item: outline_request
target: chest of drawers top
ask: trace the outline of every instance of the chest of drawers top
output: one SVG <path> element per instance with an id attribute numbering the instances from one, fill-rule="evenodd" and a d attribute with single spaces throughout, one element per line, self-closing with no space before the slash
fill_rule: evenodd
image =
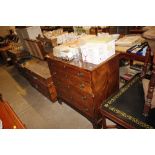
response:
<path id="1" fill-rule="evenodd" d="M 53 54 L 51 53 L 46 56 L 47 58 L 48 59 L 56 62 L 53 63 L 57 62 L 64 63 L 62 64 L 67 65 L 63 67 L 65 68 L 67 66 L 67 67 L 69 66 L 75 69 L 78 68 L 76 69 L 81 69 L 86 71 L 91 72 L 95 70 L 101 66 L 105 63 L 107 62 L 114 57 L 118 56 L 120 54 L 116 54 L 111 57 L 110 57 L 106 60 L 99 64 L 94 64 L 83 61 L 78 60 L 74 59 L 70 61 L 63 60 L 60 58 L 53 56 Z M 51 64 L 53 64 L 52 61 Z"/>

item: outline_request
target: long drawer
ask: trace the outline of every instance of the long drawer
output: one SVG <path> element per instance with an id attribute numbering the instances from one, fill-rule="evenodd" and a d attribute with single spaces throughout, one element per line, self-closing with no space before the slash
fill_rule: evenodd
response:
<path id="1" fill-rule="evenodd" d="M 90 72 L 83 69 L 76 68 L 75 66 L 72 66 L 62 62 L 52 60 L 55 62 L 50 62 L 50 67 L 52 71 L 52 76 L 57 73 L 58 73 L 62 76 L 66 77 L 67 78 L 71 75 L 75 77 L 80 80 L 90 83 L 91 79 L 91 75 Z"/>
<path id="2" fill-rule="evenodd" d="M 75 77 L 71 75 L 66 78 L 64 76 L 60 76 L 57 74 L 58 75 L 54 75 L 53 78 L 52 76 L 54 84 L 59 87 L 60 86 L 66 85 L 67 87 L 71 86 L 75 87 L 75 88 L 80 90 L 81 91 L 91 94 L 93 94 L 92 91 L 91 84 L 87 82 L 80 80 Z"/>
<path id="3" fill-rule="evenodd" d="M 65 100 L 81 111 L 87 115 L 92 116 L 93 114 L 93 96 L 90 94 L 83 91 L 79 89 L 78 89 L 72 85 L 67 85 L 63 84 L 65 85 L 60 85 L 56 87 L 58 96 L 63 99 Z"/>

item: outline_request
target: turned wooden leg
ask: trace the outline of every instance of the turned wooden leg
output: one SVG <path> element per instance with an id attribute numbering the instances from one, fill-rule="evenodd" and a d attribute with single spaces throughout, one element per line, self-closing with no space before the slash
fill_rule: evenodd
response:
<path id="1" fill-rule="evenodd" d="M 101 124 L 99 124 L 93 123 L 93 128 L 96 129 L 101 129 L 102 128 Z"/>
<path id="2" fill-rule="evenodd" d="M 143 115 L 146 117 L 148 116 L 149 111 L 151 107 L 151 104 L 145 104 L 144 107 Z"/>
<path id="3" fill-rule="evenodd" d="M 102 128 L 106 129 L 106 127 L 107 129 L 106 120 L 105 116 L 102 116 Z"/>
<path id="4" fill-rule="evenodd" d="M 133 60 L 130 60 L 130 66 L 134 65 L 133 64 Z"/>
<path id="5" fill-rule="evenodd" d="M 144 106 L 144 116 L 148 116 L 149 111 L 151 107 L 152 97 L 153 99 L 153 94 L 155 87 L 155 55 L 154 58 L 154 62 L 152 63 L 154 63 L 151 77 L 148 90 L 147 94 L 147 98 L 146 102 Z"/>

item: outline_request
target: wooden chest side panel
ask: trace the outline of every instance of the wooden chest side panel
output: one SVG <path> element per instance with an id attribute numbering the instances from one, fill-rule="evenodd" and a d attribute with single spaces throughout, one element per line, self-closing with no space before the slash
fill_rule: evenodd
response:
<path id="1" fill-rule="evenodd" d="M 119 87 L 119 61 L 118 56 L 117 56 L 112 57 L 112 58 L 101 65 L 92 72 L 92 86 L 95 97 L 94 99 L 95 105 L 95 109 L 98 114 L 98 109 L 101 103 L 111 95 L 115 92 L 118 91 Z"/>

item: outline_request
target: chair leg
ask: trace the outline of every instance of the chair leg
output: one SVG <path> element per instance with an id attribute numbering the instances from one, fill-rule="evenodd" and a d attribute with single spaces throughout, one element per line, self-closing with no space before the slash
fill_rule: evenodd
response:
<path id="1" fill-rule="evenodd" d="M 145 104 L 144 107 L 143 115 L 146 117 L 148 116 L 149 111 L 151 107 L 151 104 Z"/>
<path id="2" fill-rule="evenodd" d="M 133 64 L 133 60 L 130 60 L 130 66 L 134 65 Z"/>
<path id="3" fill-rule="evenodd" d="M 147 116 L 148 116 L 148 113 L 151 107 L 152 97 L 153 99 L 153 94 L 155 87 L 155 55 L 154 58 L 154 62 L 152 63 L 154 63 L 151 77 L 148 90 L 147 96 L 147 100 L 144 106 L 144 115 Z"/>

